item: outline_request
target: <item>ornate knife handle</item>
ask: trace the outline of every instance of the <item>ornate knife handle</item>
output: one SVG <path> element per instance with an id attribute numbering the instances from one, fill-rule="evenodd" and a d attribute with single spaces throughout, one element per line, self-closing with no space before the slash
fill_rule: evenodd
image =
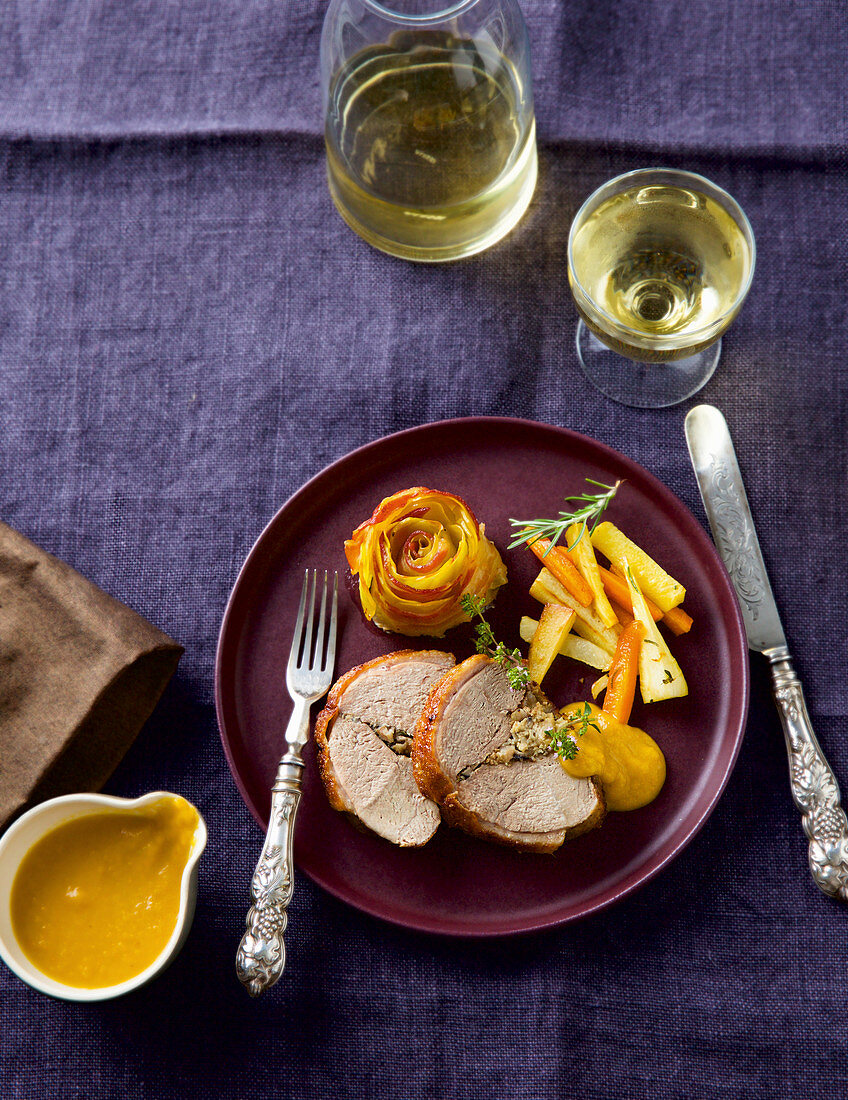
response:
<path id="1" fill-rule="evenodd" d="M 790 782 L 794 801 L 802 813 L 802 824 L 809 841 L 809 865 L 815 884 L 827 894 L 848 902 L 848 821 L 841 805 L 839 788 L 835 777 L 820 747 L 812 728 L 801 685 L 793 667 L 786 647 L 781 646 L 765 652 L 772 665 L 773 690 L 785 736 L 789 760 Z"/>
<path id="2" fill-rule="evenodd" d="M 246 930 L 241 940 L 236 957 L 237 976 L 253 997 L 277 982 L 285 966 L 285 949 L 283 936 L 287 923 L 287 909 L 293 895 L 294 885 L 292 844 L 295 816 L 301 798 L 303 763 L 293 754 L 287 753 L 280 763 L 272 794 L 271 813 L 264 846 L 251 883 L 252 904 L 246 918 Z"/>

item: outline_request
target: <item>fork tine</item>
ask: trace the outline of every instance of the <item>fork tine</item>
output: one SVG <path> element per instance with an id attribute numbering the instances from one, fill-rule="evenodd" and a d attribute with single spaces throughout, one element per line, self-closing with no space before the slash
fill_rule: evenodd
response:
<path id="1" fill-rule="evenodd" d="M 332 607 L 327 641 L 326 656 L 321 671 L 325 674 L 330 673 L 334 665 L 337 630 L 338 610 L 338 573 L 334 572 L 334 581 Z"/>
<path id="2" fill-rule="evenodd" d="M 309 569 L 305 570 L 299 606 L 294 629 L 288 664 L 289 675 L 296 670 L 298 654 L 301 648 L 300 644 L 302 635 L 309 583 Z"/>
<path id="3" fill-rule="evenodd" d="M 304 631 L 303 651 L 298 668 L 310 668 L 312 664 L 312 654 L 315 618 L 315 604 L 317 592 L 317 570 L 312 569 L 312 583 L 308 601 L 308 609 Z"/>
<path id="4" fill-rule="evenodd" d="M 318 624 L 314 659 L 311 665 L 312 668 L 317 670 L 322 666 L 325 643 L 327 614 L 328 571 L 324 570 L 320 615 Z"/>

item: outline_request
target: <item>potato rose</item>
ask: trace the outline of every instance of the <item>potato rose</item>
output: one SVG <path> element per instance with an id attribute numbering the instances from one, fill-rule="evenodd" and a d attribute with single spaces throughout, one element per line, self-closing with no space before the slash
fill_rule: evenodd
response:
<path id="1" fill-rule="evenodd" d="M 353 576 L 358 576 L 359 597 L 364 614 L 383 630 L 411 636 L 424 635 L 442 637 L 447 630 L 469 619 L 459 602 L 466 592 L 490 603 L 497 589 L 506 582 L 506 569 L 498 552 L 469 508 L 458 496 L 415 486 L 383 499 L 369 520 L 359 525 L 345 544 L 345 554 Z"/>

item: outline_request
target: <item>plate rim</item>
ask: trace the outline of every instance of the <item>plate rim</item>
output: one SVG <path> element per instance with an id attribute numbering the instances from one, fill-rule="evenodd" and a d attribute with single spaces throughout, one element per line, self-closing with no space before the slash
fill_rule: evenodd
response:
<path id="1" fill-rule="evenodd" d="M 214 663 L 214 700 L 219 736 L 230 773 L 246 807 L 263 832 L 267 827 L 235 765 L 224 723 L 222 688 L 222 666 L 227 633 L 237 599 L 237 592 L 261 551 L 264 540 L 282 513 L 310 493 L 315 483 L 341 466 L 385 445 L 424 430 L 489 425 L 533 430 L 541 427 L 577 442 L 584 441 L 615 462 L 635 466 L 653 489 L 672 500 L 677 507 L 690 516 L 703 539 L 703 545 L 712 559 L 728 594 L 741 655 L 741 702 L 738 724 L 733 733 L 732 749 L 720 778 L 708 802 L 689 831 L 659 860 L 646 871 L 642 868 L 632 871 L 614 891 L 581 908 L 580 912 L 548 917 L 532 917 L 505 928 L 450 926 L 448 921 L 391 917 L 367 901 L 352 899 L 296 863 L 297 868 L 322 889 L 341 902 L 391 925 L 426 933 L 464 939 L 490 939 L 544 931 L 585 919 L 615 904 L 653 880 L 694 840 L 716 808 L 736 765 L 746 731 L 750 704 L 751 678 L 747 637 L 737 594 L 720 554 L 702 524 L 687 505 L 655 475 L 639 462 L 601 441 L 574 429 L 526 418 L 488 415 L 458 417 L 425 422 L 378 437 L 350 450 L 318 470 L 280 505 L 259 533 L 245 557 L 230 590 L 219 630 Z"/>

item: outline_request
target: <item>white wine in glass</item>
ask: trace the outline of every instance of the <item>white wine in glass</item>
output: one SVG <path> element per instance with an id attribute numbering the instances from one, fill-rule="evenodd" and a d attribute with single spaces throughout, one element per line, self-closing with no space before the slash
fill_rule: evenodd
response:
<path id="1" fill-rule="evenodd" d="M 698 391 L 712 375 L 720 355 L 720 337 L 736 315 L 749 289 L 754 267 L 755 247 L 751 226 L 738 204 L 724 191 L 696 174 L 664 169 L 644 169 L 615 178 L 593 194 L 577 213 L 569 236 L 568 267 L 571 288 L 581 320 L 577 335 L 578 354 L 586 376 L 606 395 L 624 404 L 642 407 L 661 407 L 678 403 Z"/>

